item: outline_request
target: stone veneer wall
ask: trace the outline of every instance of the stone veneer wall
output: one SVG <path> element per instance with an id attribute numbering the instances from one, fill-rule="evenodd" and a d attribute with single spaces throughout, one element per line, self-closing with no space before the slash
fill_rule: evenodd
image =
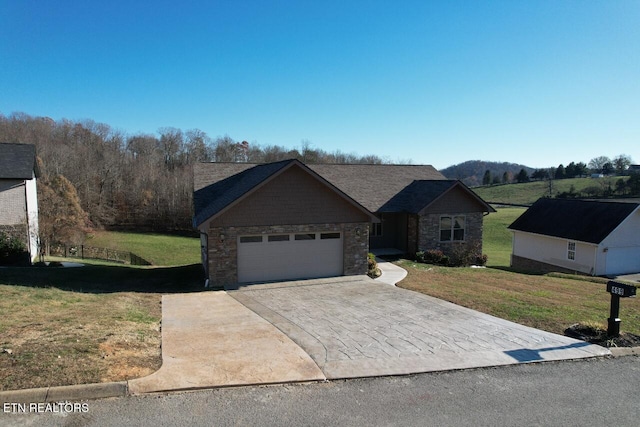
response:
<path id="1" fill-rule="evenodd" d="M 208 257 L 210 285 L 216 287 L 222 287 L 226 285 L 232 285 L 237 283 L 237 239 L 239 235 L 290 233 L 317 232 L 342 232 L 343 240 L 343 275 L 358 275 L 367 273 L 368 265 L 367 257 L 369 246 L 369 222 L 362 223 L 321 224 L 238 227 L 222 227 L 210 226 L 208 233 Z"/>
<path id="2" fill-rule="evenodd" d="M 514 269 L 528 272 L 532 272 L 544 274 L 554 272 L 583 275 L 589 275 L 586 273 L 562 267 L 523 257 L 511 254 L 511 267 Z"/>
<path id="3" fill-rule="evenodd" d="M 419 237 L 418 250 L 438 249 L 449 256 L 453 245 L 457 245 L 464 242 L 440 242 L 440 217 L 444 215 L 461 215 L 459 214 L 428 214 L 419 216 Z M 483 212 L 464 213 L 466 218 L 465 231 L 465 239 L 464 244 L 471 245 L 477 245 L 482 251 L 483 216 Z"/>

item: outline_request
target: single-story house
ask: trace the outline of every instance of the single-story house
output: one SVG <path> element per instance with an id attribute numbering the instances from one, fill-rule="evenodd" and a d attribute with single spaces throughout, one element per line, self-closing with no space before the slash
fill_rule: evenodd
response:
<path id="1" fill-rule="evenodd" d="M 400 252 L 412 254 L 419 250 L 440 248 L 445 254 L 455 245 L 474 245 L 481 248 L 483 215 L 494 210 L 460 181 L 447 179 L 430 165 L 369 165 L 321 164 L 307 165 L 294 159 L 260 165 L 243 163 L 199 163 L 194 168 L 194 225 L 201 233 L 202 258 L 207 277 L 212 285 L 218 286 L 247 282 L 358 274 L 365 274 L 367 270 L 366 255 L 371 248 L 393 248 Z"/>
<path id="2" fill-rule="evenodd" d="M 535 203 L 508 227 L 513 233 L 511 263 L 512 267 L 525 270 L 545 272 L 554 271 L 576 273 L 601 276 L 613 276 L 623 274 L 640 272 L 640 203 L 634 202 L 594 201 L 567 199 L 554 199 L 542 198 Z"/>
<path id="3" fill-rule="evenodd" d="M 38 220 L 38 209 L 36 185 L 36 181 L 39 174 L 36 161 L 35 146 L 26 144 L 0 143 L 0 231 L 10 236 L 16 237 L 23 242 L 33 262 L 38 256 L 39 239 Z"/>

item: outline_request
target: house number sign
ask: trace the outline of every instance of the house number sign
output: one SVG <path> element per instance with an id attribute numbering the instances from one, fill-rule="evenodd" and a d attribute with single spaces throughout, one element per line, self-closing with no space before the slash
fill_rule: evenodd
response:
<path id="1" fill-rule="evenodd" d="M 611 293 L 612 295 L 616 295 L 620 297 L 632 297 L 636 296 L 636 286 L 624 284 L 613 281 L 609 281 L 607 284 L 607 292 Z"/>

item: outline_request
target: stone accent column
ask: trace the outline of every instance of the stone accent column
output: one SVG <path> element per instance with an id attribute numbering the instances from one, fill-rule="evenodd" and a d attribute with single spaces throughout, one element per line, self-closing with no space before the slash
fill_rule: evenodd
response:
<path id="1" fill-rule="evenodd" d="M 234 227 L 212 227 L 209 229 L 208 260 L 210 285 L 216 287 L 222 287 L 225 285 L 237 283 L 237 229 Z"/>
<path id="2" fill-rule="evenodd" d="M 354 223 L 350 224 L 344 224 L 343 233 L 343 263 L 344 275 L 360 275 L 367 274 L 368 268 L 368 262 L 367 257 L 369 250 L 369 223 Z"/>

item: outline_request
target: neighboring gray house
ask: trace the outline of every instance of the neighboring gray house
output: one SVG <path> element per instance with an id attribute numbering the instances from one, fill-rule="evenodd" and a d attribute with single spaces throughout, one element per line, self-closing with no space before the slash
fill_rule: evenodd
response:
<path id="1" fill-rule="evenodd" d="M 23 144 L 0 143 L 0 231 L 18 238 L 23 241 L 30 254 L 31 262 L 38 257 L 38 208 L 36 186 L 36 179 L 39 173 L 36 162 L 35 145 Z"/>
<path id="2" fill-rule="evenodd" d="M 532 271 L 546 272 L 555 271 L 610 276 L 640 272 L 640 203 L 632 202 L 596 201 L 544 198 L 539 200 L 508 227 L 513 233 L 511 264 L 514 268 Z"/>
<path id="3" fill-rule="evenodd" d="M 399 165 L 360 165 L 328 164 L 306 165 L 295 159 L 261 165 L 238 163 L 201 163 L 194 166 L 194 226 L 201 231 L 202 256 L 207 276 L 215 286 L 237 283 L 366 273 L 366 255 L 370 248 L 393 248 L 400 252 L 413 254 L 420 249 L 441 249 L 446 253 L 454 245 L 474 244 L 481 249 L 483 215 L 494 210 L 461 182 L 448 180 L 431 166 Z"/>

